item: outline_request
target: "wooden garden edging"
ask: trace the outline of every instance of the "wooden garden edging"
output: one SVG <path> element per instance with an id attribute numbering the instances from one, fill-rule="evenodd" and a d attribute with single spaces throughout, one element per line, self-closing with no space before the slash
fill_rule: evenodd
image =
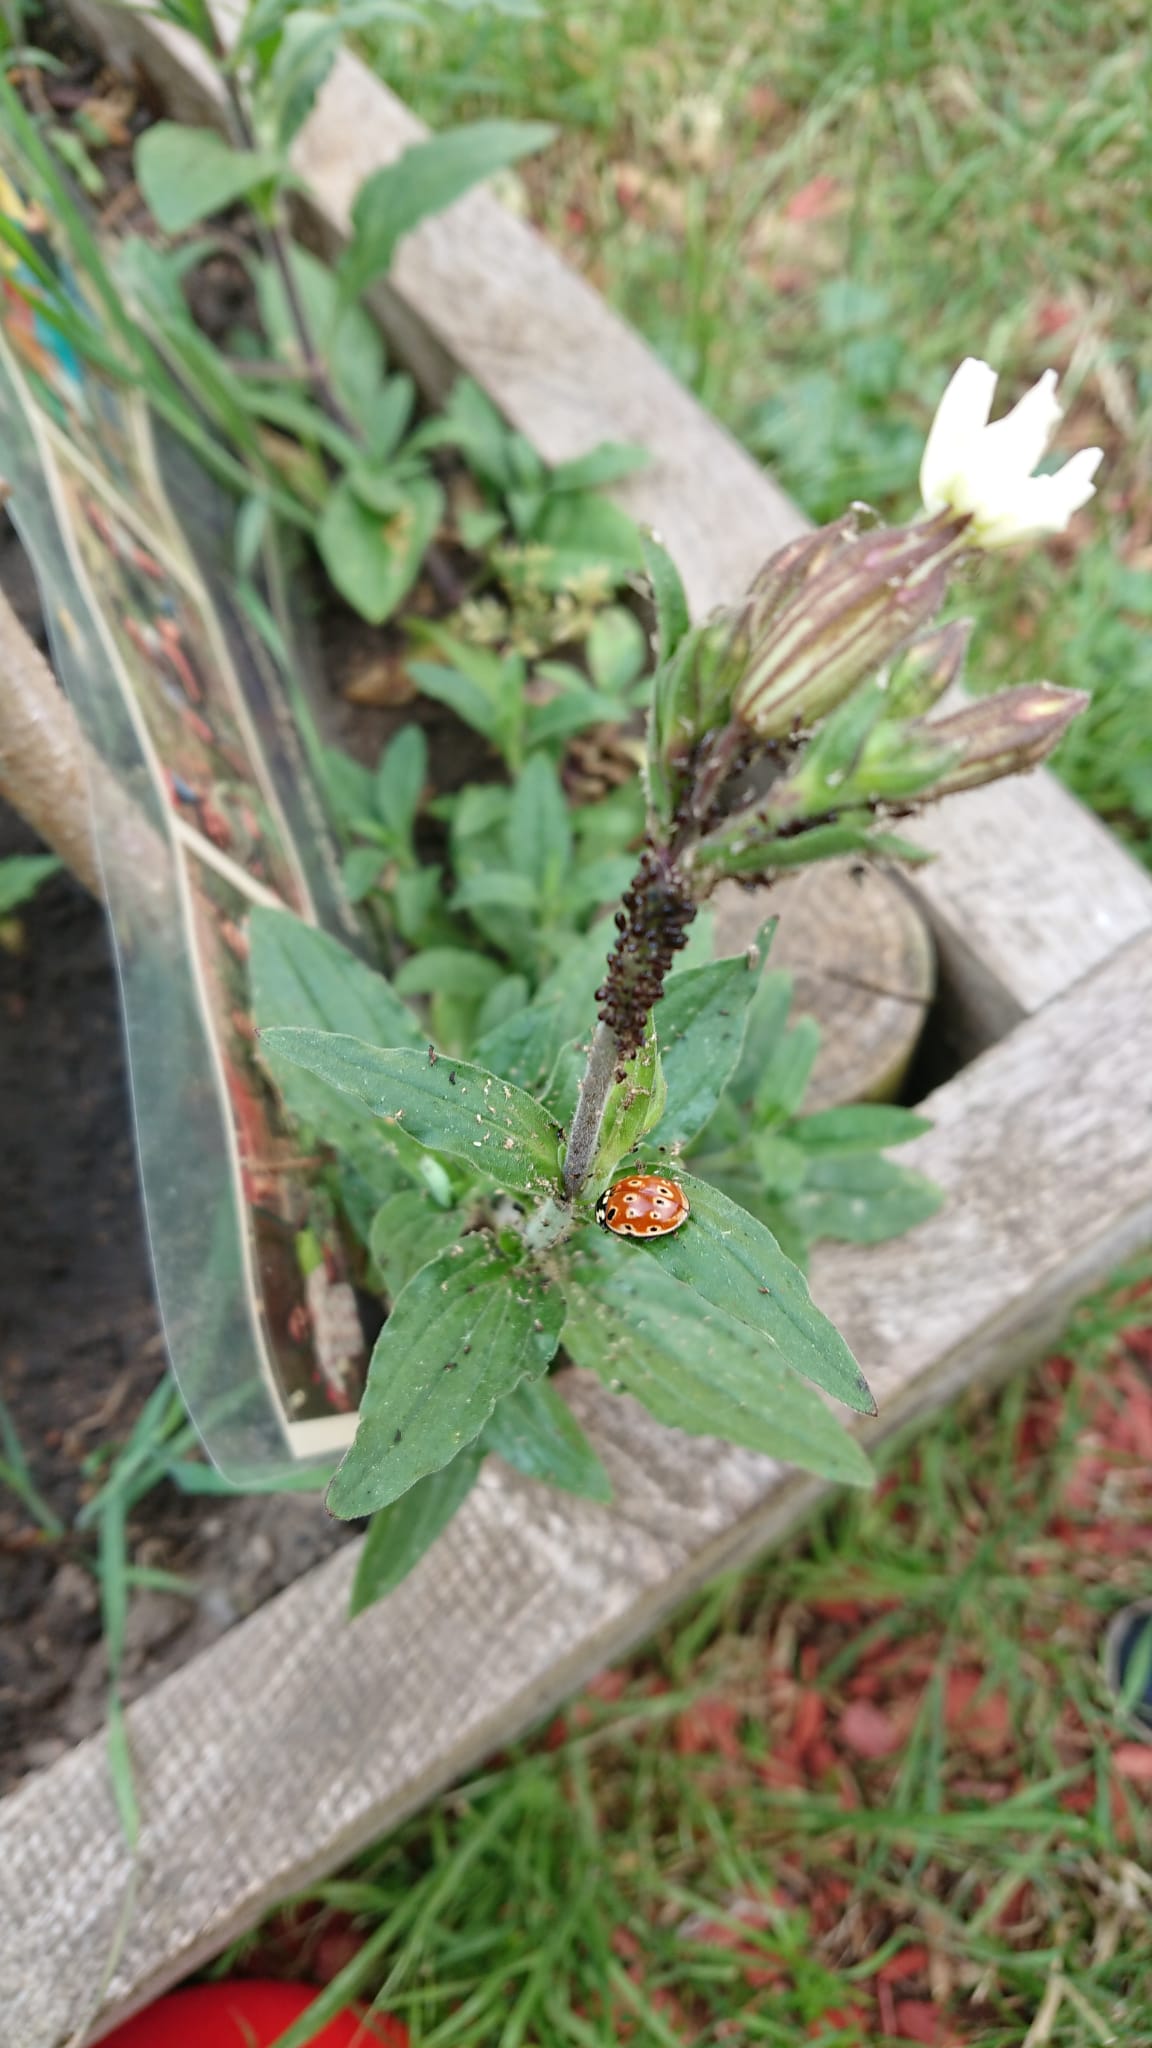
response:
<path id="1" fill-rule="evenodd" d="M 434 1555 L 385 1603 L 348 1625 L 342 1618 L 354 1557 L 343 1550 L 138 1702 L 127 1715 L 144 1819 L 136 1872 L 120 1838 L 100 1738 L 85 1744 L 0 1803 L 0 2035 L 6 2048 L 61 2048 L 79 2028 L 96 2036 L 216 1950 L 282 1894 L 326 1871 L 540 1714 L 709 1576 L 778 1540 L 822 1496 L 822 1484 L 754 1455 L 664 1431 L 631 1401 L 574 1374 L 572 1400 L 613 1475 L 613 1508 L 555 1496 L 492 1464 Z M 1152 883 L 1050 777 L 1040 774 L 946 804 L 916 831 L 941 857 L 909 880 L 938 933 L 951 1007 L 969 1045 L 987 1049 L 924 1105 L 935 1127 L 904 1154 L 945 1187 L 947 1205 L 909 1237 L 875 1248 L 826 1247 L 814 1261 L 813 1290 L 855 1348 L 881 1404 L 872 1439 L 934 1412 L 958 1391 L 1042 1349 L 1075 1296 L 1152 1233 L 1152 1151 L 1141 1115 L 1152 1064 Z M 802 523 L 780 492 L 537 236 L 478 194 L 406 241 L 383 310 L 397 347 L 433 376 L 447 359 L 470 371 L 548 459 L 568 458 L 604 437 L 643 440 L 657 456 L 624 500 L 659 528 L 685 572 L 698 610 L 738 593 L 760 560 Z M 299 145 L 313 232 L 338 242 L 356 183 L 420 132 L 412 117 L 355 61 L 342 58 Z M 215 100 L 212 75 L 181 37 L 120 10 L 98 21 L 100 39 L 122 52 L 129 37 L 184 109 L 200 119 Z M 130 1895 L 132 1914 L 106 1996 L 99 1987 Z"/>

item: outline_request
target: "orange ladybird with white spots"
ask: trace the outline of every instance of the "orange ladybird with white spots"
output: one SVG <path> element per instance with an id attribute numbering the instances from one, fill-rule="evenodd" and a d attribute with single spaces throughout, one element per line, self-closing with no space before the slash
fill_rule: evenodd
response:
<path id="1" fill-rule="evenodd" d="M 599 1196 L 596 1206 L 596 1220 L 605 1229 L 617 1235 L 644 1238 L 667 1235 L 681 1227 L 690 1214 L 690 1205 L 682 1188 L 674 1180 L 658 1174 L 642 1173 L 621 1178 Z"/>

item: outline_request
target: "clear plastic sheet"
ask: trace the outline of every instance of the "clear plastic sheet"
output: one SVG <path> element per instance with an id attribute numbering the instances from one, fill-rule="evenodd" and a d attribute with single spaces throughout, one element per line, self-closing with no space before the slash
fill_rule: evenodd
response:
<path id="1" fill-rule="evenodd" d="M 93 751 L 93 814 L 120 977 L 141 1173 L 156 1284 L 173 1371 L 210 1456 L 233 1482 L 289 1482 L 310 1465 L 330 1466 L 351 1437 L 369 1349 L 350 1276 L 350 1247 L 324 1190 L 321 1164 L 302 1150 L 259 1066 L 249 1012 L 245 923 L 253 903 L 281 907 L 350 936 L 332 847 L 273 661 L 223 591 L 215 598 L 204 576 L 224 520 L 219 499 L 182 448 L 165 447 L 162 479 L 150 422 L 136 396 L 91 370 L 34 315 L 10 259 L 0 271 L 0 465 L 9 489 L 9 509 L 36 572 L 55 664 Z"/>

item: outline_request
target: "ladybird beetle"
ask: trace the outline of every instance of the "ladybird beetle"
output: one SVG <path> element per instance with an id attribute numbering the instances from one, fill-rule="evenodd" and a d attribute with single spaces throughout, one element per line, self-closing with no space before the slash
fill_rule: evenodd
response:
<path id="1" fill-rule="evenodd" d="M 625 1176 L 600 1195 L 595 1208 L 596 1221 L 605 1229 L 619 1235 L 643 1238 L 669 1234 L 681 1226 L 690 1214 L 690 1206 L 684 1191 L 677 1183 L 661 1174 L 642 1173 Z"/>

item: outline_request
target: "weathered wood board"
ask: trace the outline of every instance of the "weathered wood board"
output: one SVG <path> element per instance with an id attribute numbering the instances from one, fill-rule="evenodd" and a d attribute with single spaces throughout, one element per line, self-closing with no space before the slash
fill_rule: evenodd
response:
<path id="1" fill-rule="evenodd" d="M 101 2025 L 208 1956 L 288 1889 L 304 1884 L 420 1803 L 643 1633 L 692 1588 L 783 1536 L 821 1495 L 821 1484 L 747 1453 L 662 1430 L 638 1407 L 577 1375 L 573 1402 L 612 1472 L 617 1504 L 609 1509 L 551 1495 L 493 1465 L 436 1552 L 389 1600 L 349 1625 L 340 1620 L 354 1557 L 343 1551 L 130 1709 L 127 1723 L 140 1774 L 144 1822 L 134 1911 Z M 881 1435 L 935 1409 L 953 1393 L 1043 1347 L 1074 1296 L 1152 1232 L 1152 1158 L 1145 1105 L 1152 1062 L 1152 937 L 1142 937 L 928 1099 L 935 1128 L 906 1152 L 949 1192 L 943 1211 L 908 1237 L 871 1250 L 831 1247 L 816 1261 L 814 1291 L 848 1334 L 879 1396 Z M 131 1861 L 119 1843 L 101 1743 L 95 1739 L 11 1796 L 0 1811 L 0 2003 L 11 2048 L 58 2048 L 88 2014 L 131 1878 Z"/>

